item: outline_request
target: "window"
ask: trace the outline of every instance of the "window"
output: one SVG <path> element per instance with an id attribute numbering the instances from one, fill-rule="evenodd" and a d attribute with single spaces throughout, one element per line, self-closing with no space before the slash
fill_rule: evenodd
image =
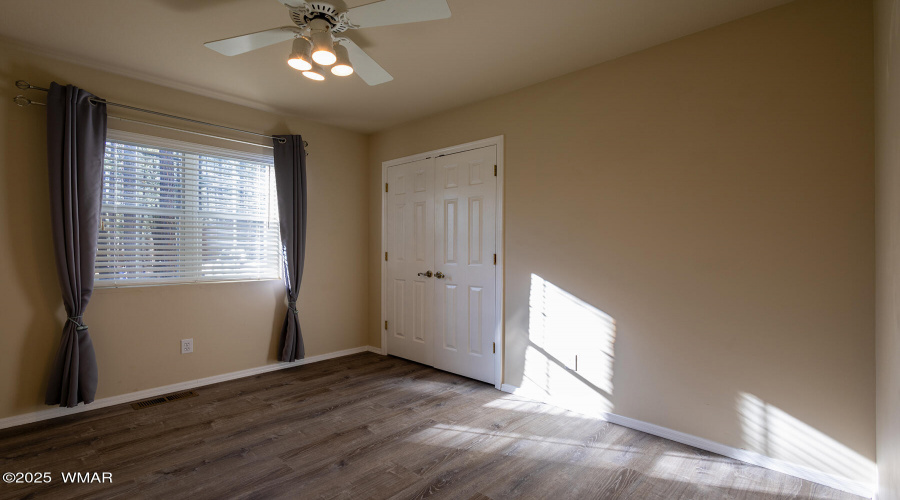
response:
<path id="1" fill-rule="evenodd" d="M 279 277 L 280 244 L 273 164 L 271 157 L 110 130 L 106 144 L 101 214 L 101 223 L 95 269 L 97 286 L 119 286 L 244 280 L 275 279 Z"/>

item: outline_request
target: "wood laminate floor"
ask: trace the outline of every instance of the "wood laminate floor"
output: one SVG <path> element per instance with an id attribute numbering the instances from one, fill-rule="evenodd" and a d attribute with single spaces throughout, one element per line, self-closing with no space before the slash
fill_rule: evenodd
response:
<path id="1" fill-rule="evenodd" d="M 364 353 L 200 388 L 199 396 L 141 410 L 122 405 L 0 431 L 0 472 L 51 472 L 51 484 L 29 485 L 0 484 L 0 498 L 347 498 L 420 498 L 477 499 L 529 498 L 574 499 L 855 499 L 859 497 L 595 419 L 585 417 L 497 391 L 491 386 L 396 358 Z M 61 482 L 60 472 L 111 472 L 113 483 L 72 485 Z"/>

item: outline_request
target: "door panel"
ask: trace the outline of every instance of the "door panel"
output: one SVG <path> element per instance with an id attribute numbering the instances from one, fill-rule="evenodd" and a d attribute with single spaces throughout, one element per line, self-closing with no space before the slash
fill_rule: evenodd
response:
<path id="1" fill-rule="evenodd" d="M 425 364 L 432 364 L 432 331 L 433 327 L 432 310 L 434 279 L 418 275 L 434 268 L 433 160 L 428 159 L 387 168 L 388 190 L 387 197 L 387 277 L 388 289 L 386 306 L 388 326 L 387 331 L 387 353 Z"/>
<path id="2" fill-rule="evenodd" d="M 434 367 L 488 382 L 494 382 L 493 333 L 495 319 L 495 267 L 492 260 L 495 251 L 496 178 L 493 172 L 496 159 L 496 145 L 468 151 L 439 157 L 434 161 L 437 181 L 434 193 L 436 238 L 435 247 L 435 270 L 445 274 L 444 278 L 435 280 L 435 333 L 439 341 L 434 343 Z"/>

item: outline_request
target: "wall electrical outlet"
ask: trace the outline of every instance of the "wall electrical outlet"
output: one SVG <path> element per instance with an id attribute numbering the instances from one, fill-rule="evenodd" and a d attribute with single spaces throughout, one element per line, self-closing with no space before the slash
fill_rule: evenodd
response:
<path id="1" fill-rule="evenodd" d="M 182 339 L 181 342 L 181 352 L 182 354 L 191 353 L 193 352 L 193 340 L 192 338 L 190 339 Z"/>

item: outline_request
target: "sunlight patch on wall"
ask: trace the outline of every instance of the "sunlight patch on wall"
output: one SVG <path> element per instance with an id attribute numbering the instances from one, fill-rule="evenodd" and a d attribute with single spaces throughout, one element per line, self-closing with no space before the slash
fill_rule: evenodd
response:
<path id="1" fill-rule="evenodd" d="M 876 469 L 874 463 L 833 439 L 772 405 L 751 394 L 741 392 L 738 397 L 738 412 L 741 420 L 743 440 L 745 449 L 798 466 L 835 475 L 867 485 L 875 483 Z"/>
<path id="2" fill-rule="evenodd" d="M 600 310 L 532 273 L 529 306 L 529 343 L 525 355 L 525 369 L 521 388 L 524 393 L 575 411 L 588 414 L 603 414 L 612 410 L 614 344 L 616 331 L 614 319 Z"/>

